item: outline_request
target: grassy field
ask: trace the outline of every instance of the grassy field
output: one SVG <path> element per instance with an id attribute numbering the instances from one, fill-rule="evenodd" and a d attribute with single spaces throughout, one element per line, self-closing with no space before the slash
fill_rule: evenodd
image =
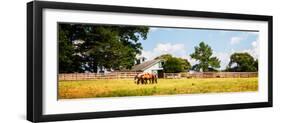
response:
<path id="1" fill-rule="evenodd" d="M 59 99 L 87 98 L 102 97 L 112 97 L 135 96 L 160 95 L 183 94 L 208 93 L 231 92 L 235 92 L 258 91 L 258 78 L 209 78 L 207 79 L 158 79 L 158 84 L 136 85 L 132 79 L 124 80 L 95 80 L 85 81 L 87 80 L 79 81 L 61 81 L 57 84 L 59 84 Z"/>

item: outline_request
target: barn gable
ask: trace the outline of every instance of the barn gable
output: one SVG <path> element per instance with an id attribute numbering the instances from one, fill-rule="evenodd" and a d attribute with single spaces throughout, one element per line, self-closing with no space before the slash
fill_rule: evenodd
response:
<path id="1" fill-rule="evenodd" d="M 152 60 L 144 62 L 140 64 L 133 66 L 134 67 L 130 70 L 133 71 L 137 71 L 142 72 L 152 67 L 157 64 L 162 62 L 162 60 L 160 59 L 155 59 L 157 60 Z M 160 69 L 162 69 L 162 67 L 157 68 Z"/>

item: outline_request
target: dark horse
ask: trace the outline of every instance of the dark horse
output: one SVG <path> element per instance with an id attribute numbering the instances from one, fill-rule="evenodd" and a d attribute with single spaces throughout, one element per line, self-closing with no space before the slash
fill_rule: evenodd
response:
<path id="1" fill-rule="evenodd" d="M 148 73 L 139 73 L 141 74 L 137 74 L 134 79 L 136 84 L 155 84 L 153 83 L 157 84 L 157 75 Z"/>

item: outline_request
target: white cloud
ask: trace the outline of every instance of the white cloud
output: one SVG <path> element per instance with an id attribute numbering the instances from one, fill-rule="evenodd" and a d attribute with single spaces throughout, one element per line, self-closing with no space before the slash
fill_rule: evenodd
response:
<path id="1" fill-rule="evenodd" d="M 243 40 L 248 38 L 249 36 L 254 35 L 258 35 L 259 32 L 247 32 L 243 33 L 239 36 L 235 36 L 230 38 L 230 44 L 233 45 L 238 44 Z"/>
<path id="2" fill-rule="evenodd" d="M 233 45 L 241 43 L 239 42 L 244 38 L 240 37 L 232 37 L 230 40 L 230 44 Z"/>
<path id="3" fill-rule="evenodd" d="M 254 47 L 257 47 L 257 41 L 254 41 L 250 44 Z"/>
<path id="4" fill-rule="evenodd" d="M 187 53 L 187 49 L 184 44 L 180 44 L 178 43 L 179 44 L 165 43 L 159 43 L 159 45 L 158 43 L 154 49 L 149 51 L 145 51 L 143 50 L 141 55 L 139 55 L 147 58 L 147 60 L 151 60 L 161 55 L 166 54 L 170 54 L 174 56 L 175 57 L 184 58 L 182 59 L 187 59 L 189 61 L 191 65 L 194 65 L 198 63 L 198 61 L 195 61 L 197 60 L 191 58 L 190 56 L 191 55 Z"/>
<path id="5" fill-rule="evenodd" d="M 164 43 L 161 43 L 157 44 L 155 48 L 153 50 L 149 51 L 144 51 L 143 49 L 141 56 L 145 57 L 149 60 L 153 59 L 158 56 L 165 54 L 171 54 L 176 57 L 180 57 L 184 58 L 188 55 L 185 47 L 184 44 L 178 44 Z"/>

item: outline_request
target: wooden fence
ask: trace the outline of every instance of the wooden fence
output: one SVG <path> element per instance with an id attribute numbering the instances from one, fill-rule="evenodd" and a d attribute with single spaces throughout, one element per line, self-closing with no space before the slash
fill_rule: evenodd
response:
<path id="1" fill-rule="evenodd" d="M 59 74 L 59 80 L 86 80 L 103 79 L 131 79 L 135 77 L 139 72 L 113 72 L 111 73 L 73 73 Z"/>
<path id="2" fill-rule="evenodd" d="M 242 78 L 257 77 L 259 73 L 255 72 L 197 72 L 191 73 L 185 72 L 187 73 L 164 73 L 164 78 L 167 79 L 173 79 L 192 78 Z M 85 80 L 104 79 L 133 79 L 139 72 L 114 72 L 110 73 L 102 73 L 96 74 L 98 73 L 75 73 L 59 74 L 58 77 L 59 80 Z"/>
<path id="3" fill-rule="evenodd" d="M 164 73 L 164 78 L 169 79 L 186 78 L 243 78 L 256 77 L 258 76 L 258 72 L 196 72 L 194 73 Z"/>

